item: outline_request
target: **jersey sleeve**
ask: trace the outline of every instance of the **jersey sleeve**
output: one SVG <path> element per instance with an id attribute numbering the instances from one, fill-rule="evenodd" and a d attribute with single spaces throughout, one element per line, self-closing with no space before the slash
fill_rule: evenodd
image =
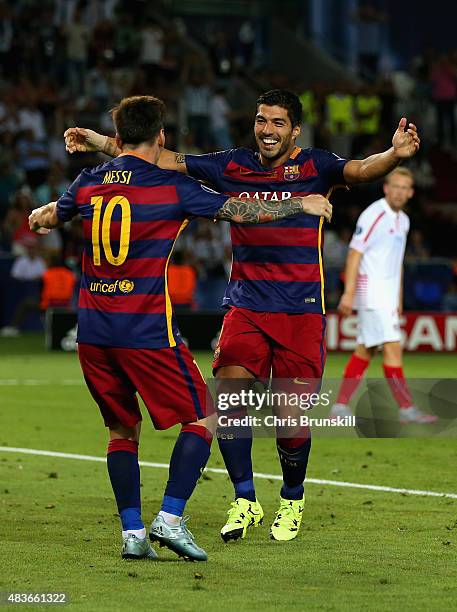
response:
<path id="1" fill-rule="evenodd" d="M 330 187 L 336 185 L 345 185 L 346 183 L 344 176 L 344 167 L 348 160 L 344 159 L 333 153 L 323 150 L 317 149 L 315 152 L 314 161 L 319 174 L 329 185 Z"/>
<path id="2" fill-rule="evenodd" d="M 385 213 L 384 212 L 374 211 L 367 209 L 359 216 L 349 247 L 363 254 L 369 247 L 375 237 L 375 230 L 377 225 Z"/>
<path id="3" fill-rule="evenodd" d="M 178 194 L 182 208 L 187 216 L 204 217 L 214 219 L 215 215 L 226 201 L 227 197 L 189 177 L 181 176 L 181 180 L 177 186 Z"/>
<path id="4" fill-rule="evenodd" d="M 188 173 L 191 177 L 211 183 L 214 187 L 222 189 L 220 185 L 220 181 L 225 169 L 232 157 L 233 150 L 228 150 L 213 153 L 198 155 L 186 155 L 185 160 Z"/>
<path id="5" fill-rule="evenodd" d="M 76 201 L 77 192 L 80 184 L 81 176 L 80 174 L 62 196 L 57 201 L 57 208 L 56 210 L 59 221 L 66 222 L 70 220 L 79 213 L 78 207 Z"/>

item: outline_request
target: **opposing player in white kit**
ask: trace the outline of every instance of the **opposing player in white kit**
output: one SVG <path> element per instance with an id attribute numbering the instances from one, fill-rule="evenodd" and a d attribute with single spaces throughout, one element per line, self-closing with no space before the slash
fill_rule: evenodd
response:
<path id="1" fill-rule="evenodd" d="M 393 395 L 400 408 L 399 419 L 401 423 L 430 423 L 436 421 L 436 417 L 422 412 L 415 407 L 403 373 L 401 338 L 399 319 L 402 310 L 403 260 L 410 223 L 408 217 L 402 209 L 414 194 L 412 173 L 407 168 L 397 167 L 386 177 L 384 186 L 385 197 L 372 203 L 359 217 L 350 246 L 346 263 L 345 280 L 345 289 L 338 308 L 341 314 L 348 317 L 354 308 L 358 311 L 358 326 L 357 347 L 346 366 L 342 383 L 336 403 L 331 410 L 332 417 L 353 415 L 348 404 L 378 347 L 382 345 L 384 374 L 388 381 Z"/>

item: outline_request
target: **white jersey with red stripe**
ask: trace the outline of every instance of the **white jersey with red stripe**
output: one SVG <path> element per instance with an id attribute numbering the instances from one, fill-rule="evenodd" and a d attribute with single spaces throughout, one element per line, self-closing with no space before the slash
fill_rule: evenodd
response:
<path id="1" fill-rule="evenodd" d="M 395 213 L 384 198 L 376 201 L 363 211 L 358 219 L 356 228 L 350 244 L 351 248 L 363 254 L 361 259 L 357 281 L 356 297 L 354 307 L 359 310 L 364 309 L 380 309 L 392 311 L 398 309 L 402 268 L 407 236 L 410 225 L 408 216 L 402 211 Z"/>

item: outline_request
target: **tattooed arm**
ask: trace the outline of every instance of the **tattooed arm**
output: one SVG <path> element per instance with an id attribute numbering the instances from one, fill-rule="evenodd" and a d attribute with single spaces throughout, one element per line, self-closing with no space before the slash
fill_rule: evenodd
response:
<path id="1" fill-rule="evenodd" d="M 102 152 L 112 157 L 116 157 L 122 152 L 117 145 L 115 139 L 98 133 L 93 130 L 84 128 L 74 127 L 66 130 L 64 136 L 66 149 L 69 153 L 82 152 Z"/>
<path id="2" fill-rule="evenodd" d="M 228 198 L 216 215 L 215 219 L 228 221 L 236 223 L 250 223 L 255 224 L 281 220 L 282 218 L 297 216 L 304 213 L 317 216 L 323 216 L 330 222 L 332 214 L 332 206 L 326 198 L 320 195 L 310 195 L 305 197 L 294 197 L 278 202 L 274 202 L 251 198 L 242 199 L 235 197 Z"/>
<path id="3" fill-rule="evenodd" d="M 102 152 L 111 157 L 117 157 L 122 151 L 117 145 L 115 139 L 98 133 L 90 129 L 74 127 L 66 130 L 64 134 L 66 149 L 69 153 L 82 152 Z M 173 152 L 167 149 L 162 148 L 160 156 L 157 164 L 160 168 L 187 173 L 187 169 L 184 154 Z"/>
<path id="4" fill-rule="evenodd" d="M 185 158 L 185 154 L 173 152 L 162 147 L 159 159 L 157 163 L 158 166 L 163 169 L 172 170 L 180 172 L 187 174 L 187 168 Z"/>

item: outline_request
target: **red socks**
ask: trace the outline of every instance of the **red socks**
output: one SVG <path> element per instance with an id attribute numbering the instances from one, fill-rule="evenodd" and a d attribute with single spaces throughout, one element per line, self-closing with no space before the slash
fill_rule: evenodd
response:
<path id="1" fill-rule="evenodd" d="M 361 358 L 353 354 L 347 364 L 344 372 L 344 376 L 338 396 L 337 403 L 348 404 L 348 403 L 356 390 L 362 378 L 369 363 L 369 361 Z M 413 401 L 404 375 L 402 367 L 396 367 L 383 364 L 384 373 L 392 393 L 400 408 L 407 408 L 413 405 Z"/>
<path id="2" fill-rule="evenodd" d="M 369 361 L 361 358 L 354 354 L 353 354 L 347 364 L 344 372 L 344 376 L 337 399 L 337 403 L 348 404 L 352 396 L 356 390 L 369 364 Z"/>
<path id="3" fill-rule="evenodd" d="M 191 432 L 203 438 L 207 442 L 210 447 L 212 442 L 213 437 L 210 431 L 206 427 L 198 425 L 190 424 L 186 424 L 182 426 L 181 432 Z"/>
<path id="4" fill-rule="evenodd" d="M 403 372 L 403 368 L 390 366 L 383 364 L 384 374 L 388 381 L 392 393 L 400 408 L 408 408 L 414 404 Z"/>

